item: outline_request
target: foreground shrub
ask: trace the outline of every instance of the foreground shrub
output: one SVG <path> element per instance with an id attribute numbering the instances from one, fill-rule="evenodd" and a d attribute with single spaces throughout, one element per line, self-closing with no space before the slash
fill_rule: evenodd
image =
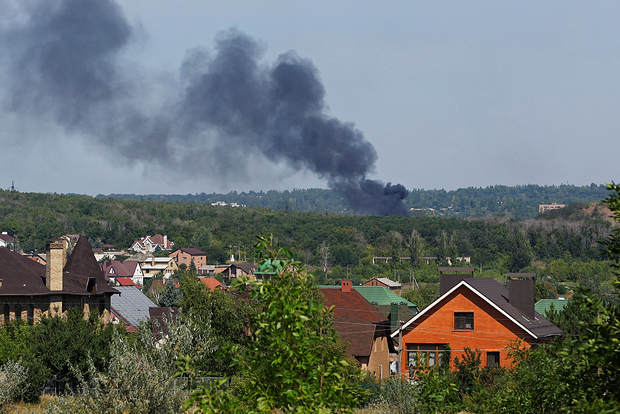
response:
<path id="1" fill-rule="evenodd" d="M 94 363 L 90 359 L 88 371 L 85 375 L 78 371 L 74 372 L 80 381 L 82 389 L 81 393 L 55 399 L 46 405 L 47 413 L 130 413 L 169 414 L 181 412 L 183 403 L 190 396 L 182 383 L 177 384 L 174 375 L 177 369 L 175 364 L 181 355 L 194 355 L 210 346 L 209 339 L 197 335 L 197 327 L 190 322 L 176 323 L 168 321 L 168 335 L 160 341 L 155 341 L 151 331 L 143 326 L 137 339 L 133 341 L 121 334 L 114 335 L 110 348 L 111 356 L 108 369 L 105 373 L 97 371 Z"/>
<path id="2" fill-rule="evenodd" d="M 7 403 L 21 398 L 21 392 L 27 377 L 27 370 L 20 362 L 8 361 L 2 368 L 0 372 L 0 407 L 5 405 Z"/>

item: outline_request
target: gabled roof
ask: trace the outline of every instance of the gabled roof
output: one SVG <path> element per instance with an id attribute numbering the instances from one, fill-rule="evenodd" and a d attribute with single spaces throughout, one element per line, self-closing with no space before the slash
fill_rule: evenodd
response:
<path id="1" fill-rule="evenodd" d="M 390 322 L 359 293 L 355 289 L 345 293 L 340 289 L 320 289 L 325 297 L 327 306 L 334 306 L 333 315 L 334 328 L 339 334 L 341 340 L 345 342 L 349 342 L 348 353 L 352 356 L 368 356 L 371 354 L 377 325 Z"/>
<path id="2" fill-rule="evenodd" d="M 199 280 L 201 282 L 211 290 L 214 290 L 218 288 L 223 289 L 225 289 L 225 286 L 220 282 L 216 279 L 211 277 L 200 277 Z"/>
<path id="3" fill-rule="evenodd" d="M 113 277 L 133 277 L 136 271 L 136 267 L 139 267 L 139 263 L 135 261 L 125 261 L 111 260 L 107 260 L 101 263 L 101 268 L 103 272 L 106 277 L 112 276 Z M 114 272 L 110 272 L 111 269 Z"/>
<path id="4" fill-rule="evenodd" d="M 392 333 L 392 337 L 396 337 L 401 330 L 405 330 L 413 323 L 424 315 L 433 312 L 441 303 L 446 298 L 458 289 L 468 289 L 490 305 L 512 322 L 522 329 L 533 338 L 537 339 L 545 337 L 561 335 L 562 331 L 557 327 L 537 312 L 536 311 L 534 319 L 530 319 L 522 312 L 508 302 L 508 290 L 492 278 L 468 278 L 461 281 L 455 286 L 407 322 L 398 330 Z"/>
<path id="5" fill-rule="evenodd" d="M 15 240 L 14 237 L 5 233 L 1 233 L 3 234 L 0 234 L 0 240 L 2 240 L 5 242 L 9 243 L 14 241 Z"/>
<path id="6" fill-rule="evenodd" d="M 135 286 L 135 283 L 134 283 L 132 278 L 130 277 L 118 277 L 117 279 L 116 277 L 116 282 L 121 286 Z"/>
<path id="7" fill-rule="evenodd" d="M 129 324 L 135 327 L 139 327 L 140 322 L 147 322 L 149 318 L 149 309 L 158 306 L 150 300 L 150 299 L 134 286 L 120 286 L 115 288 L 120 292 L 120 295 L 113 295 L 111 299 L 111 307 L 113 312 L 125 320 Z"/>
<path id="8" fill-rule="evenodd" d="M 205 256 L 207 253 L 196 248 L 192 247 L 188 247 L 186 248 L 184 247 L 177 249 L 192 256 Z"/>
<path id="9" fill-rule="evenodd" d="M 249 263 L 245 263 L 241 262 L 242 263 L 234 263 L 230 265 L 231 269 L 233 266 L 240 269 L 247 274 L 252 274 L 253 270 L 257 267 Z"/>

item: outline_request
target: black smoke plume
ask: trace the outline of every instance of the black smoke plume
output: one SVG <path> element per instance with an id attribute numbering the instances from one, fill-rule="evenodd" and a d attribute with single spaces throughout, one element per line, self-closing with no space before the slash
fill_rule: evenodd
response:
<path id="1" fill-rule="evenodd" d="M 223 164 L 234 163 L 235 171 L 242 170 L 249 153 L 261 154 L 265 166 L 283 162 L 292 167 L 311 171 L 326 181 L 331 188 L 342 192 L 356 211 L 381 215 L 408 214 L 403 202 L 408 192 L 402 185 L 383 184 L 366 178 L 373 171 L 377 156 L 375 149 L 354 126 L 327 115 L 324 89 L 314 64 L 292 52 L 283 53 L 271 64 L 263 62 L 264 45 L 235 29 L 222 32 L 216 38 L 214 51 L 210 53 L 200 49 L 190 51 L 182 64 L 178 84 L 163 86 L 127 63 L 124 52 L 131 43 L 135 30 L 125 19 L 119 6 L 113 0 L 46 0 L 30 2 L 14 14 L 20 16 L 0 27 L 0 51 L 5 57 L 2 68 L 6 75 L 4 88 L 9 91 L 4 107 L 14 112 L 39 117 L 49 117 L 67 129 L 103 143 L 129 158 L 159 163 L 173 170 L 196 174 L 206 158 L 219 160 Z M 159 89 L 176 91 L 171 94 L 159 93 Z M 223 168 L 222 175 L 233 173 Z"/>

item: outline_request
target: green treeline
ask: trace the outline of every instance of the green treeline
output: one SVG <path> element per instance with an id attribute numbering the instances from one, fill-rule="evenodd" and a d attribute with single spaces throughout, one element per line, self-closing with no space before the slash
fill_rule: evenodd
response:
<path id="1" fill-rule="evenodd" d="M 261 208 L 234 208 L 195 203 L 144 201 L 71 195 L 0 192 L 0 229 L 16 237 L 20 248 L 27 252 L 42 252 L 47 238 L 76 233 L 87 235 L 95 248 L 108 244 L 127 249 L 134 240 L 146 235 L 165 234 L 180 247 L 193 245 L 207 252 L 209 263 L 224 263 L 233 253 L 237 260 L 251 257 L 254 253 L 252 245 L 258 235 L 272 233 L 292 250 L 300 261 L 309 266 L 352 268 L 371 263 L 373 257 L 394 257 L 387 267 L 392 270 L 411 263 L 409 258 L 400 263 L 400 257 L 412 257 L 414 268 L 423 257 L 436 257 L 439 263 L 446 262 L 447 258 L 470 257 L 472 266 L 480 267 L 497 266 L 510 271 L 519 271 L 534 261 L 550 261 L 559 259 L 587 261 L 600 260 L 601 247 L 598 242 L 609 234 L 612 224 L 596 213 L 589 214 L 580 209 L 566 208 L 570 215 L 556 218 L 545 217 L 522 221 L 500 217 L 490 217 L 466 219 L 431 217 L 389 217 L 277 211 Z"/>
<path id="2" fill-rule="evenodd" d="M 410 190 L 405 202 L 407 208 L 414 209 L 413 214 L 419 216 L 460 217 L 506 216 L 521 219 L 538 217 L 538 205 L 552 203 L 567 204 L 599 201 L 607 196 L 606 186 L 594 184 L 587 186 L 561 185 L 553 186 L 526 185 L 509 187 L 500 185 L 483 188 L 467 188 L 449 191 L 416 189 Z M 341 214 L 355 214 L 341 194 L 335 191 L 324 189 L 295 189 L 280 191 L 273 190 L 267 191 L 231 192 L 227 194 L 206 194 L 168 195 L 158 194 L 146 195 L 124 194 L 98 195 L 97 198 L 113 198 L 139 200 L 166 201 L 175 201 L 197 203 L 214 203 L 220 201 L 230 204 L 234 203 L 254 208 L 267 208 L 275 210 Z"/>
<path id="3" fill-rule="evenodd" d="M 334 284 L 347 277 L 358 285 L 374 277 L 389 277 L 404 283 L 437 283 L 437 266 L 463 263 L 454 258 L 467 258 L 481 276 L 494 277 L 510 272 L 528 271 L 539 274 L 538 298 L 563 296 L 579 285 L 590 288 L 601 297 L 609 296 L 610 270 L 601 255 L 602 249 L 600 242 L 612 231 L 612 223 L 597 209 L 584 210 L 585 204 L 576 203 L 534 219 L 520 220 L 504 217 L 461 218 L 343 215 L 223 206 L 175 201 L 137 200 L 54 194 L 0 192 L 0 231 L 5 231 L 17 238 L 17 247 L 27 252 L 43 252 L 46 239 L 66 234 L 82 234 L 88 236 L 93 247 L 115 246 L 119 249 L 126 249 L 136 240 L 146 235 L 165 234 L 180 247 L 194 246 L 206 252 L 208 264 L 223 264 L 234 254 L 235 260 L 253 260 L 255 239 L 259 235 L 272 234 L 292 251 L 295 258 L 317 274 L 319 283 Z M 413 301 L 423 305 L 435 293 L 429 292 Z"/>

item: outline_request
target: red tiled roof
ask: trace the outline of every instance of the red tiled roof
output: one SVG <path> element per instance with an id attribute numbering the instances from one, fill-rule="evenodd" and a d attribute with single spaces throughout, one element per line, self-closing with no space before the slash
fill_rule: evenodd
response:
<path id="1" fill-rule="evenodd" d="M 340 289 L 320 289 L 325 297 L 327 306 L 334 306 L 333 314 L 334 328 L 339 334 L 341 341 L 350 342 L 348 349 L 349 356 L 370 356 L 377 326 L 381 322 L 389 322 L 386 317 L 382 314 L 360 294 L 356 290 L 352 289 L 348 292 L 344 292 Z"/>
<path id="2" fill-rule="evenodd" d="M 117 283 L 121 286 L 135 286 L 135 284 L 132 279 L 131 277 L 117 277 L 116 279 Z"/>
<path id="3" fill-rule="evenodd" d="M 211 290 L 215 290 L 217 288 L 224 288 L 224 287 L 217 279 L 210 277 L 200 277 L 199 280 L 206 286 Z"/>

